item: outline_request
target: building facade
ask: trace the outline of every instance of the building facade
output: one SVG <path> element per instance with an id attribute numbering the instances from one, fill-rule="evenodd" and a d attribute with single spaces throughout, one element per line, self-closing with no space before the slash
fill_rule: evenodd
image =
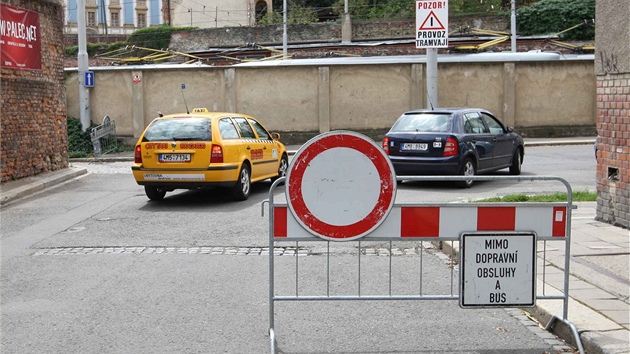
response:
<path id="1" fill-rule="evenodd" d="M 138 29 L 153 26 L 157 26 L 165 23 L 163 9 L 163 0 L 135 0 L 131 1 L 121 0 L 84 0 L 86 14 L 85 18 L 86 24 L 86 32 L 89 34 L 98 34 L 127 35 Z M 77 20 L 78 0 L 64 0 L 64 34 L 77 34 Z"/>
<path id="2" fill-rule="evenodd" d="M 86 33 L 94 34 L 128 35 L 138 29 L 165 24 L 169 24 L 176 27 L 184 27 L 188 26 L 202 28 L 227 27 L 254 26 L 263 15 L 272 10 L 272 0 L 84 0 L 86 15 Z M 64 0 L 64 34 L 77 34 L 77 18 L 78 0 Z"/>

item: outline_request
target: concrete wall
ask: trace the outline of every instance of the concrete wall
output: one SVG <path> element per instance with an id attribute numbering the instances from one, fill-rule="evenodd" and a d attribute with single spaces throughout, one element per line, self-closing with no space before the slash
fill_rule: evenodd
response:
<path id="1" fill-rule="evenodd" d="M 284 133 L 283 140 L 288 143 L 300 143 L 321 132 L 339 129 L 359 130 L 378 140 L 401 113 L 407 110 L 426 107 L 425 90 L 425 65 L 419 57 L 402 57 L 382 60 L 377 58 L 294 60 L 277 63 L 265 62 L 258 66 L 213 67 L 209 66 L 123 67 L 95 67 L 95 88 L 91 89 L 91 115 L 95 123 L 100 123 L 104 114 L 116 121 L 118 136 L 138 136 L 159 111 L 166 113 L 182 112 L 186 110 L 180 84 L 187 84 L 184 93 L 188 108 L 203 107 L 217 111 L 238 111 L 258 117 L 273 131 Z M 595 81 L 592 55 L 582 60 L 494 62 L 464 62 L 457 60 L 439 63 L 439 107 L 479 106 L 493 112 L 525 135 L 542 131 L 547 136 L 593 135 L 595 130 Z M 67 71 L 68 116 L 78 116 L 76 71 Z"/>
<path id="2" fill-rule="evenodd" d="M 1 181 L 4 182 L 68 167 L 67 140 L 67 129 L 63 69 L 63 8 L 59 0 L 2 0 L 3 4 L 38 13 L 41 49 L 41 69 L 34 70 L 5 68 L 0 68 L 1 134 L 0 161 Z"/>
<path id="3" fill-rule="evenodd" d="M 595 70 L 597 77 L 597 108 L 598 156 L 597 183 L 598 196 L 597 209 L 597 219 L 628 228 L 630 227 L 630 46 L 627 41 L 630 36 L 630 5 L 626 2 L 620 2 L 613 0 L 599 0 L 596 4 L 596 17 L 607 19 L 596 23 L 596 53 Z"/>

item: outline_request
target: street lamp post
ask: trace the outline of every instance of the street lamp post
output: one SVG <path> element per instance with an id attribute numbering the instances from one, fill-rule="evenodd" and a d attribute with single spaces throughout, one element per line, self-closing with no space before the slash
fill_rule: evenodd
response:
<path id="1" fill-rule="evenodd" d="M 78 61 L 78 72 L 79 94 L 79 112 L 82 131 L 86 131 L 91 124 L 90 111 L 90 102 L 89 91 L 85 84 L 85 74 L 89 68 L 88 54 L 86 48 L 86 33 L 85 10 L 85 0 L 77 0 L 77 19 L 78 41 L 78 53 L 77 57 Z"/>

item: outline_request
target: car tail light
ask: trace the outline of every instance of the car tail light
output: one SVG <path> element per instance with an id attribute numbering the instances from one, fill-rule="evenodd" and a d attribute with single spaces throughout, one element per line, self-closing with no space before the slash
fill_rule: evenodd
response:
<path id="1" fill-rule="evenodd" d="M 382 144 L 382 147 L 386 154 L 389 154 L 389 141 L 388 137 L 384 137 Z"/>
<path id="2" fill-rule="evenodd" d="M 223 156 L 222 147 L 219 145 L 215 145 L 213 144 L 211 148 L 211 156 L 210 163 L 222 163 L 223 161 Z"/>
<path id="3" fill-rule="evenodd" d="M 135 148 L 134 159 L 134 163 L 142 163 L 142 156 L 141 149 L 141 145 L 137 145 Z"/>
<path id="4" fill-rule="evenodd" d="M 446 141 L 444 146 L 443 157 L 453 156 L 458 154 L 458 143 L 456 139 L 452 137 L 447 137 Z"/>

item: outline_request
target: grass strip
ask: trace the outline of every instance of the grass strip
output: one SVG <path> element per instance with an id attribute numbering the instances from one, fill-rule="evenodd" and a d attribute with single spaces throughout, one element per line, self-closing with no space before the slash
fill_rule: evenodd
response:
<path id="1" fill-rule="evenodd" d="M 553 194 L 530 195 L 522 194 L 512 194 L 499 197 L 494 197 L 478 200 L 477 202 L 567 202 L 567 193 L 558 192 Z M 583 191 L 577 191 L 573 192 L 573 202 L 588 202 L 597 201 L 597 192 L 585 190 Z"/>

